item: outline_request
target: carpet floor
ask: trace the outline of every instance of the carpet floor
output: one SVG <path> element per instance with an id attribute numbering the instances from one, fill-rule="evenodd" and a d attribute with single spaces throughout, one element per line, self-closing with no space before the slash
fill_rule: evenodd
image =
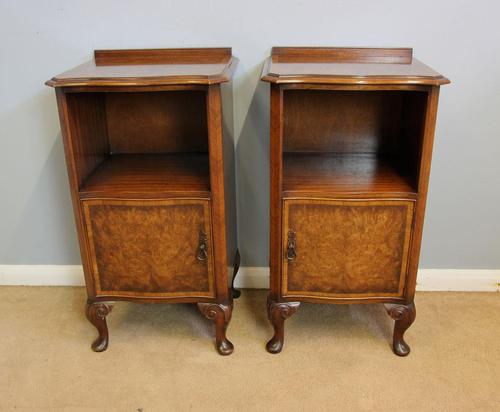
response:
<path id="1" fill-rule="evenodd" d="M 93 353 L 89 347 L 97 332 L 84 317 L 85 292 L 83 288 L 57 287 L 0 287 L 0 410 L 117 411 L 364 411 L 500 411 L 500 293 L 416 293 L 417 319 L 405 336 L 413 352 L 406 358 L 395 357 L 390 348 L 393 321 L 386 315 L 382 305 L 324 305 L 302 304 L 297 313 L 285 323 L 285 349 L 278 355 L 267 354 L 263 346 L 272 333 L 265 311 L 266 291 L 244 290 L 241 298 L 236 301 L 227 337 L 236 345 L 232 356 L 222 357 L 214 350 L 212 324 L 201 316 L 193 304 L 164 305 L 117 303 L 108 318 L 110 345 L 105 353 Z"/>

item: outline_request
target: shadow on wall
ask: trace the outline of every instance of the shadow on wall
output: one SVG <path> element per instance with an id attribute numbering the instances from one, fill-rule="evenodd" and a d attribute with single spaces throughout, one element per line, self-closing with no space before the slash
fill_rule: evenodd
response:
<path id="1" fill-rule="evenodd" d="M 240 80 L 240 84 L 256 84 L 247 115 L 242 123 L 242 127 L 236 147 L 236 154 L 238 174 L 238 240 L 243 266 L 268 266 L 269 252 L 269 126 L 269 85 L 260 81 L 260 73 L 263 65 L 258 65 Z"/>
<path id="2" fill-rule="evenodd" d="M 50 151 L 29 194 L 24 203 L 24 208 L 20 211 L 18 221 L 15 226 L 2 262 L 4 264 L 80 264 L 80 258 L 70 196 L 67 173 L 65 165 L 63 144 L 60 132 L 53 139 L 53 125 L 45 124 L 39 124 L 39 133 L 29 139 L 43 139 L 42 144 L 52 144 Z M 42 93 L 35 98 L 35 107 L 46 107 L 52 104 L 54 97 L 50 91 Z M 29 262 L 25 256 L 26 251 L 30 251 Z M 40 145 L 32 144 L 33 150 Z"/>

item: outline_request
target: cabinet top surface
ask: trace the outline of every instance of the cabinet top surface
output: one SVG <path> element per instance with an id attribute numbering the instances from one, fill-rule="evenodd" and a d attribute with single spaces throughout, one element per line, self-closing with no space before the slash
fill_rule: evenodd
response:
<path id="1" fill-rule="evenodd" d="M 270 56 L 266 61 L 262 74 L 262 80 L 272 83 L 313 83 L 336 84 L 401 84 L 432 85 L 437 86 L 450 83 L 448 79 L 413 57 L 412 48 L 338 48 L 316 47 L 274 47 Z"/>
<path id="2" fill-rule="evenodd" d="M 94 59 L 52 78 L 46 84 L 53 87 L 92 86 L 148 86 L 182 84 L 198 84 L 205 85 L 222 83 L 230 80 L 233 71 L 237 63 L 237 59 L 233 58 L 231 48 L 186 48 L 182 49 L 146 49 L 124 50 L 94 50 Z"/>

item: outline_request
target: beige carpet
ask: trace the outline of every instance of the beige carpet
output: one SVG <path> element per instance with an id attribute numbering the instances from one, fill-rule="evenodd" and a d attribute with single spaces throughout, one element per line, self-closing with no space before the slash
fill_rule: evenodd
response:
<path id="1" fill-rule="evenodd" d="M 367 306 L 340 306 L 303 304 L 295 316 L 287 321 L 285 350 L 279 355 L 269 355 L 263 346 L 272 333 L 265 314 L 266 291 L 247 291 L 237 300 L 228 334 L 235 346 L 235 352 L 229 357 L 218 356 L 212 342 L 212 325 L 199 314 L 193 305 L 145 305 L 117 303 L 109 318 L 110 346 L 105 353 L 93 353 L 89 346 L 96 333 L 82 313 L 86 294 L 82 288 L 42 287 L 0 287 L 0 410 L 139 411 L 267 411 L 272 410 L 305 411 L 384 410 L 424 411 L 500 411 L 500 293 L 419 293 L 416 298 L 417 319 L 406 335 L 413 352 L 406 358 L 398 358 L 390 350 L 392 323 L 381 305 Z"/>

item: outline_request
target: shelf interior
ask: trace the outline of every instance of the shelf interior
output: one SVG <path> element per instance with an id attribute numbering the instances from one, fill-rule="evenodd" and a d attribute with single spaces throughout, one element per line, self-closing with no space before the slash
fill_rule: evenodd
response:
<path id="1" fill-rule="evenodd" d="M 79 92 L 67 94 L 68 108 L 73 129 L 73 151 L 75 158 L 76 175 L 81 198 L 100 197 L 144 198 L 149 197 L 187 196 L 210 197 L 210 181 L 206 100 L 206 92 L 198 90 L 139 92 Z"/>
<path id="2" fill-rule="evenodd" d="M 371 90 L 365 91 L 292 89 L 284 91 L 283 110 L 283 191 L 291 195 L 305 195 L 322 196 L 358 194 L 362 196 L 416 198 L 422 146 L 427 94 L 421 91 L 385 90 Z"/>
<path id="3" fill-rule="evenodd" d="M 416 189 L 412 184 L 412 179 L 404 173 L 397 163 L 397 159 L 392 157 L 373 154 L 360 154 L 310 153 L 286 152 L 283 155 L 283 191 L 290 195 L 302 195 L 306 193 L 322 195 L 339 194 L 369 194 L 398 196 L 412 198 L 416 198 Z"/>
<path id="4" fill-rule="evenodd" d="M 84 182 L 80 190 L 81 197 L 88 197 L 108 195 L 131 194 L 142 194 L 155 195 L 184 192 L 195 192 L 199 195 L 210 196 L 209 161 L 207 153 L 171 153 L 169 154 L 114 154 L 107 156 L 104 160 L 89 176 Z"/>

